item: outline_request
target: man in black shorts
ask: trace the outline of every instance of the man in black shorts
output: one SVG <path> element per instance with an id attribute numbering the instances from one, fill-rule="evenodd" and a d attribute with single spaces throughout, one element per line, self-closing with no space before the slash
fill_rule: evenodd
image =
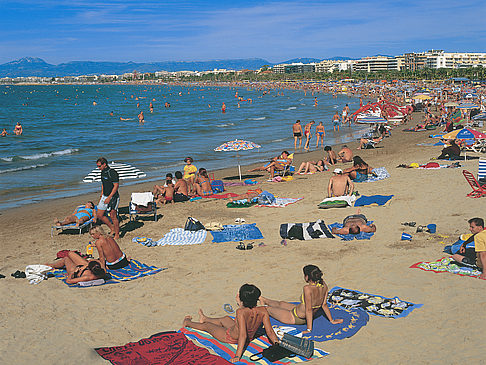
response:
<path id="1" fill-rule="evenodd" d="M 376 226 L 373 224 L 367 225 L 368 219 L 362 214 L 360 214 L 360 210 L 358 208 L 357 214 L 351 215 L 346 217 L 343 221 L 343 228 L 339 229 L 335 226 L 332 230 L 332 233 L 345 235 L 348 234 L 352 234 L 356 235 L 360 233 L 360 232 L 364 232 L 369 233 L 376 232 Z"/>
<path id="2" fill-rule="evenodd" d="M 297 139 L 299 139 L 299 149 L 301 148 L 302 138 L 302 127 L 300 123 L 300 120 L 298 120 L 293 124 L 292 128 L 294 139 L 294 149 L 297 149 Z"/>
<path id="3" fill-rule="evenodd" d="M 119 176 L 117 172 L 109 167 L 106 158 L 102 157 L 97 160 L 97 166 L 101 171 L 102 190 L 100 199 L 97 209 L 98 207 L 97 217 L 110 228 L 111 233 L 113 234 L 115 239 L 119 239 L 119 223 L 117 215 L 119 200 L 120 199 L 118 190 L 119 186 Z M 107 216 L 104 215 L 107 210 L 113 223 L 113 225 L 110 221 Z"/>

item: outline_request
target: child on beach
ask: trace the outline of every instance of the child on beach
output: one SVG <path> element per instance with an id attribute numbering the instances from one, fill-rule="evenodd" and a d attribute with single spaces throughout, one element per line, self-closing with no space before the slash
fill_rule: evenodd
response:
<path id="1" fill-rule="evenodd" d="M 183 160 L 186 164 L 186 166 L 184 166 L 184 173 L 183 177 L 189 185 L 189 193 L 195 192 L 193 186 L 197 171 L 198 171 L 196 166 L 192 164 L 194 162 L 193 161 L 192 157 L 187 157 Z"/>
<path id="2" fill-rule="evenodd" d="M 239 289 L 236 300 L 239 307 L 236 311 L 236 319 L 227 316 L 220 318 L 213 318 L 207 317 L 199 308 L 199 322 L 193 322 L 191 316 L 185 316 L 182 326 L 198 329 L 209 333 L 219 341 L 231 344 L 237 344 L 237 350 L 235 355 L 230 361 L 234 363 L 240 360 L 247 345 L 254 337 L 257 330 L 263 323 L 267 336 L 272 344 L 278 343 L 278 339 L 271 325 L 269 313 L 266 308 L 261 306 L 257 307 L 257 302 L 261 295 L 261 291 L 255 285 L 245 284 Z"/>
<path id="3" fill-rule="evenodd" d="M 154 188 L 154 197 L 156 192 L 157 194 L 158 192 L 156 203 L 161 204 L 165 204 L 169 202 L 173 204 L 174 202 L 174 185 L 172 177 L 172 174 L 167 174 L 166 179 L 166 181 L 163 188 L 157 185 Z"/>

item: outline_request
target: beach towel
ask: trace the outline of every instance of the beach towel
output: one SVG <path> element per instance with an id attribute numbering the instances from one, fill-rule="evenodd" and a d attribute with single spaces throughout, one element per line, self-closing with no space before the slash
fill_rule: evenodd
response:
<path id="1" fill-rule="evenodd" d="M 329 291 L 328 301 L 342 307 L 349 309 L 360 308 L 372 315 L 393 318 L 400 318 L 408 316 L 414 309 L 422 307 L 422 304 L 416 304 L 401 300 L 397 297 L 389 298 L 374 294 L 364 293 L 359 291 L 342 288 L 336 286 Z"/>
<path id="2" fill-rule="evenodd" d="M 319 208 L 325 209 L 337 207 L 341 207 L 352 206 L 354 202 L 357 198 L 355 194 L 350 196 L 344 195 L 346 196 L 332 197 L 326 198 L 320 203 L 318 205 Z"/>
<path id="3" fill-rule="evenodd" d="M 381 206 L 386 204 L 390 201 L 393 196 L 394 195 L 379 195 L 367 196 L 363 195 L 357 199 L 354 204 L 355 207 L 366 206 Z"/>
<path id="4" fill-rule="evenodd" d="M 111 279 L 105 281 L 106 284 L 112 284 L 119 283 L 125 281 L 131 281 L 139 278 L 156 274 L 168 268 L 159 268 L 154 266 L 150 266 L 142 263 L 132 258 L 129 265 L 123 268 L 115 270 L 108 270 L 109 275 L 110 273 Z M 66 283 L 66 270 L 55 270 L 51 273 L 53 273 L 55 277 L 61 280 L 66 284 L 71 287 L 82 287 L 87 285 L 70 284 Z"/>
<path id="5" fill-rule="evenodd" d="M 219 356 L 210 354 L 208 350 L 197 346 L 183 334 L 179 332 L 164 332 L 155 334 L 146 339 L 120 346 L 95 348 L 95 351 L 104 359 L 116 365 L 129 365 L 142 364 L 159 365 L 178 364 L 225 365 L 230 363 Z"/>
<path id="6" fill-rule="evenodd" d="M 229 192 L 228 193 L 222 194 L 214 194 L 202 196 L 202 198 L 206 198 L 221 199 L 225 199 L 232 198 L 238 196 L 238 194 Z"/>
<path id="7" fill-rule="evenodd" d="M 47 274 L 51 269 L 52 271 L 52 267 L 45 265 L 30 265 L 26 266 L 25 271 L 26 279 L 29 280 L 29 284 L 38 284 L 44 280 L 47 279 Z"/>
<path id="8" fill-rule="evenodd" d="M 345 234 L 347 235 L 339 234 L 334 234 L 337 236 L 341 238 L 342 240 L 347 241 L 351 241 L 355 239 L 358 240 L 369 240 L 374 234 L 375 233 L 360 232 L 360 233 L 356 235 L 352 234 Z M 338 230 L 339 229 L 343 228 L 343 224 L 338 222 L 336 222 L 329 225 L 329 229 L 332 230 L 335 226 Z M 369 221 L 368 220 L 367 225 L 371 225 L 374 221 Z"/>
<path id="9" fill-rule="evenodd" d="M 254 205 L 258 204 L 257 200 L 258 199 L 254 198 L 250 201 L 247 199 L 237 200 L 239 201 L 228 202 L 226 205 L 226 207 L 231 208 L 243 208 L 250 207 Z"/>
<path id="10" fill-rule="evenodd" d="M 272 203 L 266 204 L 258 204 L 255 206 L 260 207 L 284 207 L 288 205 L 292 204 L 303 199 L 303 197 L 299 198 L 282 198 L 276 197 L 274 201 Z"/>
<path id="11" fill-rule="evenodd" d="M 373 182 L 385 179 L 390 177 L 390 175 L 386 169 L 385 167 L 380 167 L 378 168 L 374 168 L 372 171 L 378 176 L 374 176 L 370 174 L 366 180 L 362 181 L 363 182 Z"/>
<path id="12" fill-rule="evenodd" d="M 288 239 L 309 240 L 319 238 L 334 238 L 333 234 L 330 231 L 326 225 L 321 219 L 316 221 L 307 223 L 287 223 L 281 224 L 280 229 L 280 236 L 284 239 Z"/>
<path id="13" fill-rule="evenodd" d="M 213 238 L 212 243 L 218 243 L 234 241 L 236 242 L 246 240 L 251 240 L 260 239 L 264 238 L 261 232 L 257 226 L 256 228 L 256 223 L 251 224 L 233 225 L 224 225 L 222 231 L 211 231 Z"/>
<path id="14" fill-rule="evenodd" d="M 203 229 L 196 231 L 189 231 L 182 228 L 173 228 L 159 240 L 150 242 L 146 244 L 143 242 L 135 241 L 137 237 L 131 240 L 143 244 L 149 247 L 157 246 L 176 245 L 185 245 L 200 244 L 204 242 L 207 235 L 207 231 Z"/>
<path id="15" fill-rule="evenodd" d="M 142 193 L 132 193 L 131 198 L 131 203 L 136 204 L 134 205 L 139 205 L 147 207 L 149 202 L 153 202 L 154 197 L 152 193 L 153 192 L 144 192 Z"/>
<path id="16" fill-rule="evenodd" d="M 479 278 L 481 272 L 478 268 L 474 268 L 465 266 L 459 266 L 458 263 L 448 256 L 433 262 L 419 262 L 409 267 L 412 268 L 416 268 L 420 269 L 424 271 L 431 271 L 437 273 L 450 272 L 448 273 L 456 274 L 462 276 L 466 276 Z"/>
<path id="17" fill-rule="evenodd" d="M 307 325 L 284 324 L 273 318 L 269 318 L 275 331 L 279 330 L 298 337 L 304 337 L 317 342 L 329 341 L 329 340 L 349 338 L 358 332 L 360 328 L 366 325 L 370 317 L 367 312 L 359 308 L 346 309 L 330 303 L 328 306 L 332 315 L 333 319 L 343 319 L 343 323 L 339 324 L 331 324 L 325 315 L 322 309 L 318 310 L 314 317 L 311 333 L 302 334 L 302 332 L 307 330 Z"/>
<path id="18" fill-rule="evenodd" d="M 240 361 L 235 364 L 245 364 L 249 365 L 258 364 L 288 364 L 299 363 L 318 358 L 329 355 L 328 353 L 320 349 L 314 348 L 314 354 L 312 358 L 308 359 L 297 355 L 293 357 L 281 359 L 280 361 L 270 362 L 264 358 L 257 361 L 250 360 L 250 356 L 258 353 L 269 347 L 271 345 L 266 336 L 263 335 L 252 340 L 246 349 Z M 203 346 L 213 351 L 224 359 L 229 360 L 235 355 L 237 349 L 237 345 L 220 342 L 206 332 L 190 328 L 183 328 L 179 330 L 190 339 L 196 341 Z"/>

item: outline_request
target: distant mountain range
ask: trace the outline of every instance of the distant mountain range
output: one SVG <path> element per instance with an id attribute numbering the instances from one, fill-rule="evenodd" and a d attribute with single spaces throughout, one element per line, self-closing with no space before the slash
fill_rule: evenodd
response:
<path id="1" fill-rule="evenodd" d="M 146 63 L 122 62 L 73 61 L 56 65 L 50 64 L 39 58 L 30 57 L 26 57 L 21 59 L 2 64 L 0 66 L 0 77 L 14 77 L 37 76 L 44 77 L 110 74 L 121 74 L 136 71 L 140 73 L 160 71 L 206 71 L 216 69 L 224 69 L 241 70 L 246 69 L 255 70 L 260 68 L 265 65 L 273 66 L 274 64 L 264 59 L 257 58 L 202 61 L 170 61 Z M 321 61 L 320 59 L 312 58 L 299 58 L 279 63 L 292 63 L 297 62 L 308 63 Z M 350 58 L 344 57 L 334 57 L 335 60 L 345 60 Z"/>

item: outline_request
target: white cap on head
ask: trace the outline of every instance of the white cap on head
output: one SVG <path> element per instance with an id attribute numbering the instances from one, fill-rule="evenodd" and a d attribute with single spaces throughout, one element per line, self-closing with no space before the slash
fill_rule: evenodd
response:
<path id="1" fill-rule="evenodd" d="M 336 174 L 342 174 L 343 172 L 343 170 L 339 168 L 335 168 L 333 172 Z"/>

